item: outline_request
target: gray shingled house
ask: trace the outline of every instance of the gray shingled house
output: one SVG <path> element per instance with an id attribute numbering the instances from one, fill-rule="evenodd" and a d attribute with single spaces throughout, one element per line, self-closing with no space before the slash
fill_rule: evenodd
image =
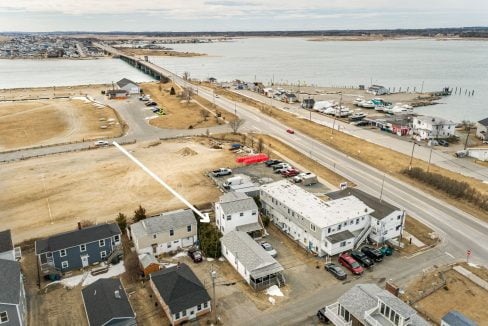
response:
<path id="1" fill-rule="evenodd" d="M 104 326 L 108 325 L 127 326 L 132 326 L 137 325 L 135 313 L 132 308 L 127 295 L 119 279 L 99 279 L 82 290 L 82 295 L 89 326 Z"/>
<path id="2" fill-rule="evenodd" d="M 171 267 L 150 274 L 150 285 L 159 301 L 172 325 L 176 325 L 193 320 L 211 311 L 211 299 L 202 283 L 193 272 L 186 264 L 178 264 L 178 266 Z"/>
<path id="3" fill-rule="evenodd" d="M 407 304 L 391 293 L 379 287 L 375 284 L 357 284 L 341 296 L 336 303 L 326 306 L 324 312 L 327 318 L 336 326 L 358 326 L 362 325 L 367 326 L 371 325 L 380 326 L 428 326 L 430 324 L 417 314 L 416 310 L 412 308 Z"/>
<path id="4" fill-rule="evenodd" d="M 76 269 L 80 269 L 99 262 L 106 261 L 120 260 L 123 254 L 121 246 L 121 232 L 119 226 L 115 223 L 101 224 L 79 229 L 74 231 L 63 233 L 44 239 L 35 241 L 35 252 L 38 258 L 38 262 L 42 275 L 51 275 Z"/>
<path id="5" fill-rule="evenodd" d="M 241 231 L 233 231 L 226 234 L 220 239 L 222 254 L 227 260 L 254 290 L 261 290 L 275 284 L 279 286 L 286 282 L 282 273 L 284 269 L 277 261 L 246 233 Z"/>
<path id="6" fill-rule="evenodd" d="M 8 260 L 4 259 L 0 259 L 0 325 L 5 326 L 20 326 L 26 324 L 27 309 L 24 285 L 21 272 L 20 265 L 17 261 Z"/>
<path id="7" fill-rule="evenodd" d="M 134 82 L 126 78 L 123 78 L 116 83 L 118 88 L 126 91 L 130 94 L 139 94 L 140 90 L 139 86 Z"/>

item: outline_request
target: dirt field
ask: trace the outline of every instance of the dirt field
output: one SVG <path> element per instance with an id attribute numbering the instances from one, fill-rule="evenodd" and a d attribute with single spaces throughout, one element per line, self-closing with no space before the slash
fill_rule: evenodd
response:
<path id="1" fill-rule="evenodd" d="M 15 162 L 2 165 L 0 171 L 3 189 L 10 190 L 0 192 L 0 206 L 2 210 L 0 224 L 4 228 L 11 228 L 16 243 L 31 238 L 42 237 L 74 228 L 78 220 L 89 220 L 95 222 L 103 222 L 115 219 L 119 211 L 131 216 L 140 203 L 147 210 L 148 214 L 184 207 L 181 203 L 148 176 L 139 168 L 114 148 L 100 149 Z M 164 142 L 157 146 L 149 146 L 143 143 L 127 146 L 132 153 L 191 202 L 198 205 L 216 201 L 221 193 L 204 173 L 216 167 L 234 165 L 234 155 L 228 151 L 211 149 L 197 142 L 183 139 L 175 141 Z M 185 150 L 186 146 L 198 154 L 186 155 L 192 151 Z"/>
<path id="2" fill-rule="evenodd" d="M 114 110 L 107 107 L 101 108 L 82 100 L 56 99 L 54 100 L 45 100 L 14 102 L 0 102 L 0 150 L 5 150 L 75 141 L 86 139 L 95 139 L 122 136 L 123 129 Z M 100 128 L 105 125 L 105 129 Z"/>
<path id="3" fill-rule="evenodd" d="M 485 325 L 484 323 L 488 318 L 488 312 L 486 309 L 486 302 L 488 302 L 488 292 L 454 270 L 449 270 L 443 274 L 447 282 L 447 287 L 443 287 L 414 304 L 414 307 L 425 316 L 436 323 L 439 324 L 442 317 L 448 312 L 452 310 L 457 310 L 481 325 Z M 421 291 L 425 291 L 442 282 L 440 275 L 437 270 L 426 273 L 415 280 L 406 288 L 405 299 L 410 300 L 419 296 Z"/>
<path id="4" fill-rule="evenodd" d="M 383 147 L 344 133 L 335 131 L 333 136 L 331 135 L 332 129 L 304 119 L 298 118 L 291 114 L 267 105 L 262 104 L 227 90 L 216 88 L 216 93 L 258 108 L 264 113 L 274 118 L 296 130 L 315 138 L 323 143 L 351 156 L 361 161 L 384 171 L 391 171 L 392 175 L 425 191 L 485 221 L 488 221 L 488 212 L 483 211 L 467 201 L 451 198 L 443 192 L 428 186 L 419 181 L 414 180 L 402 174 L 401 170 L 408 167 L 410 159 L 409 156 L 387 148 Z M 484 194 L 488 194 L 488 184 L 476 179 L 468 177 L 431 164 L 430 171 L 438 173 L 453 179 L 466 182 L 479 191 Z M 413 163 L 413 167 L 419 167 L 426 170 L 428 162 L 414 158 Z"/>
<path id="5" fill-rule="evenodd" d="M 234 118 L 234 115 L 226 111 L 213 108 L 211 103 L 196 95 L 192 96 L 193 100 L 189 103 L 181 97 L 181 90 L 172 83 L 163 84 L 153 83 L 143 83 L 141 86 L 147 95 L 148 93 L 154 101 L 163 109 L 166 114 L 157 118 L 149 120 L 149 123 L 156 127 L 163 128 L 186 129 L 191 127 L 196 128 L 203 128 L 215 126 L 221 124 Z M 175 87 L 176 95 L 170 95 L 170 91 L 171 87 Z M 222 120 L 216 117 L 217 112 L 221 114 Z M 207 116 L 202 115 L 204 111 Z"/>
<path id="6" fill-rule="evenodd" d="M 183 57 L 187 57 L 206 56 L 206 54 L 190 52 L 181 52 L 172 50 L 154 49 L 133 48 L 119 47 L 115 47 L 120 51 L 126 54 L 134 56 L 145 56 L 143 55 L 152 56 L 166 56 Z"/>
<path id="7" fill-rule="evenodd" d="M 93 85 L 66 86 L 60 87 L 49 87 L 27 88 L 0 89 L 0 100 L 29 99 L 49 98 L 74 96 L 85 95 L 87 94 L 92 96 L 100 94 L 101 91 L 112 87 L 112 85 L 104 84 L 97 84 Z"/>

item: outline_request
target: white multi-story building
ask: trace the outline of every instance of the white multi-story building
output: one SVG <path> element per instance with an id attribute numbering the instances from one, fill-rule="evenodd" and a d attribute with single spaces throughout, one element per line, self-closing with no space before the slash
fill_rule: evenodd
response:
<path id="1" fill-rule="evenodd" d="M 215 203 L 215 211 L 216 225 L 223 235 L 236 230 L 243 231 L 251 234 L 251 236 L 261 232 L 262 228 L 259 222 L 259 210 L 254 199 L 243 193 L 235 192 L 229 192 L 221 196 L 218 202 Z"/>
<path id="2" fill-rule="evenodd" d="M 413 132 L 414 138 L 418 140 L 443 139 L 451 137 L 455 135 L 455 129 L 456 123 L 452 121 L 441 118 L 429 116 L 418 116 L 413 118 Z"/>
<path id="3" fill-rule="evenodd" d="M 355 197 L 351 196 L 329 201 L 325 201 L 286 180 L 283 180 L 261 186 L 260 191 L 260 197 L 263 211 L 278 227 L 301 245 L 321 257 L 327 255 L 335 255 L 353 248 L 367 238 L 370 224 L 370 215 L 375 211 Z"/>
<path id="4" fill-rule="evenodd" d="M 346 189 L 326 194 L 330 199 L 337 199 L 352 196 L 357 198 L 374 210 L 370 215 L 370 231 L 368 231 L 369 237 L 374 243 L 383 243 L 391 239 L 399 237 L 402 233 L 405 221 L 405 211 L 388 203 L 361 190 L 354 188 L 346 188 Z"/>

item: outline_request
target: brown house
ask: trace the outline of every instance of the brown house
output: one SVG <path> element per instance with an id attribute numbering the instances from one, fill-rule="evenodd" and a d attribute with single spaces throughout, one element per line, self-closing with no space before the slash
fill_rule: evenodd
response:
<path id="1" fill-rule="evenodd" d="M 150 285 L 172 325 L 178 325 L 185 322 L 195 320 L 199 317 L 211 312 L 211 300 L 204 286 L 189 267 L 185 264 L 179 264 L 176 266 L 158 271 L 150 274 Z"/>

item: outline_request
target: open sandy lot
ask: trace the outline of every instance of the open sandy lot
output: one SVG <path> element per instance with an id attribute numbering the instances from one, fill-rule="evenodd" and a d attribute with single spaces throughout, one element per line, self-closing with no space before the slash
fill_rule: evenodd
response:
<path id="1" fill-rule="evenodd" d="M 181 52 L 172 50 L 154 49 L 133 48 L 119 47 L 115 48 L 129 55 L 142 56 L 146 55 L 149 56 L 169 56 L 182 57 L 186 57 L 205 56 L 206 54 L 190 52 Z"/>
<path id="2" fill-rule="evenodd" d="M 64 97 L 86 95 L 90 95 L 92 96 L 99 95 L 102 90 L 112 88 L 112 85 L 104 84 L 95 84 L 93 85 L 63 86 L 61 87 L 47 87 L 25 88 L 0 89 L 0 100 L 29 99 L 38 99 L 47 98 Z"/>
<path id="3" fill-rule="evenodd" d="M 181 95 L 182 91 L 179 87 L 172 83 L 163 84 L 155 83 L 143 83 L 141 86 L 145 93 L 150 95 L 152 99 L 163 109 L 166 114 L 150 120 L 149 123 L 154 127 L 164 128 L 186 129 L 191 128 L 203 128 L 215 126 L 221 124 L 234 118 L 234 115 L 224 110 L 218 108 L 213 108 L 211 103 L 196 95 L 192 95 L 192 99 L 189 104 Z M 170 95 L 171 86 L 175 88 L 176 95 Z M 221 115 L 221 119 L 216 119 L 217 112 Z M 204 117 L 203 112 L 206 112 Z"/>
<path id="4" fill-rule="evenodd" d="M 0 102 L 0 150 L 8 150 L 20 148 L 76 141 L 120 136 L 123 131 L 118 117 L 113 109 L 106 107 L 100 107 L 86 101 L 77 99 L 56 99 L 52 100 L 42 100 L 15 102 Z"/>
<path id="5" fill-rule="evenodd" d="M 0 206 L 2 210 L 0 217 L 0 226 L 12 229 L 15 242 L 41 237 L 71 229 L 76 226 L 77 221 L 89 220 L 93 222 L 104 222 L 108 220 L 114 220 L 120 211 L 132 217 L 134 211 L 140 204 L 147 209 L 148 214 L 184 207 L 181 203 L 115 148 L 100 149 L 52 156 L 15 162 L 2 165 L 0 171 L 1 189 L 6 190 L 0 192 Z M 202 140 L 202 144 L 185 139 L 181 139 L 152 146 L 143 143 L 125 146 L 139 159 L 195 205 L 199 205 L 216 201 L 220 193 L 205 173 L 214 168 L 222 166 L 232 166 L 235 160 L 234 155 L 228 151 L 211 149 L 205 144 L 206 140 Z"/>
<path id="6" fill-rule="evenodd" d="M 414 307 L 426 317 L 435 323 L 439 324 L 442 317 L 448 312 L 455 309 L 481 325 L 484 325 L 484 321 L 488 320 L 488 312 L 486 309 L 486 303 L 488 300 L 488 292 L 474 283 L 470 280 L 454 270 L 449 270 L 443 274 L 448 284 L 414 304 Z M 432 288 L 437 284 L 441 284 L 441 279 L 438 269 L 433 271 L 426 273 L 411 283 L 406 290 L 405 299 L 411 300 L 419 296 L 422 291 L 427 291 Z M 478 269 L 486 278 L 487 272 L 482 266 Z"/>

